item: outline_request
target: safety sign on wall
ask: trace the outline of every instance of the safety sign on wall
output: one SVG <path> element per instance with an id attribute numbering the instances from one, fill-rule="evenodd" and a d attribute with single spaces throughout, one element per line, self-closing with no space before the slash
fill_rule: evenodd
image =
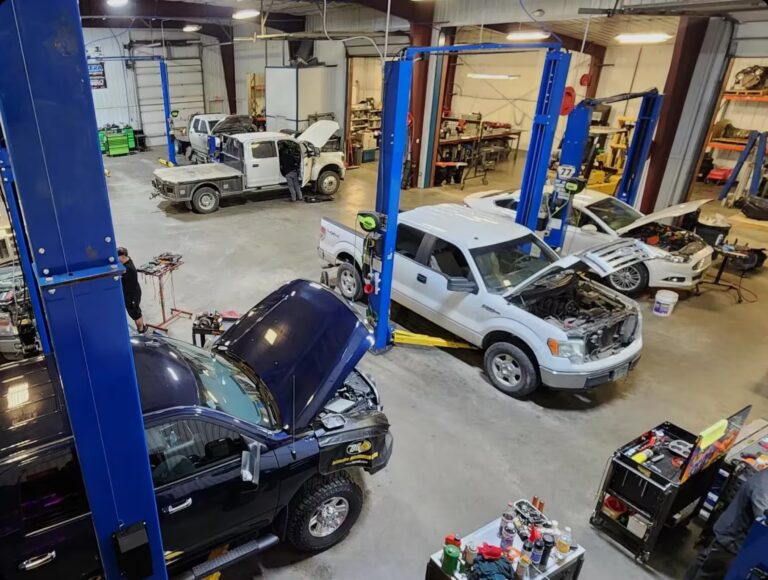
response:
<path id="1" fill-rule="evenodd" d="M 107 84 L 106 79 L 104 65 L 103 63 L 88 63 L 90 83 L 92 89 L 103 89 L 107 88 Z"/>

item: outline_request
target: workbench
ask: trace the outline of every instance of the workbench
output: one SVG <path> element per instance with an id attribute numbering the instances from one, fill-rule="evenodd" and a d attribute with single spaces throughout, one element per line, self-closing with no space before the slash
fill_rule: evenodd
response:
<path id="1" fill-rule="evenodd" d="M 553 550 L 546 569 L 540 570 L 531 564 L 531 573 L 530 580 L 577 580 L 581 572 L 586 552 L 584 548 L 578 545 L 573 545 L 569 555 L 562 561 L 557 561 Z M 498 546 L 500 542 L 499 534 L 500 518 L 498 518 L 475 531 L 462 537 L 462 545 L 471 542 L 479 547 L 484 543 Z M 441 566 L 443 550 L 441 549 L 431 555 L 426 571 L 425 580 L 466 580 L 467 575 L 459 571 L 450 576 L 443 572 Z M 520 537 L 516 537 L 513 547 L 519 550 L 523 549 Z"/>

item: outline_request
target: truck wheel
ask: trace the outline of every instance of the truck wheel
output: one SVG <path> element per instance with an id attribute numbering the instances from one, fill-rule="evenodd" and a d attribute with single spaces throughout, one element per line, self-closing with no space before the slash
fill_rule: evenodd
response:
<path id="1" fill-rule="evenodd" d="M 214 189 L 210 187 L 202 187 L 195 191 L 191 201 L 193 208 L 196 212 L 203 214 L 208 214 L 214 212 L 218 209 L 220 200 L 218 192 Z"/>
<path id="2" fill-rule="evenodd" d="M 605 279 L 609 287 L 620 293 L 630 296 L 635 296 L 641 293 L 647 288 L 649 280 L 649 274 L 645 265 L 641 264 L 636 264 L 622 269 L 606 277 Z"/>
<path id="3" fill-rule="evenodd" d="M 502 392 L 515 398 L 523 398 L 534 392 L 539 387 L 539 378 L 535 367 L 529 356 L 521 348 L 506 342 L 498 342 L 491 345 L 486 351 L 484 357 L 484 368 L 487 375 L 494 386 Z"/>
<path id="4" fill-rule="evenodd" d="M 338 267 L 336 285 L 342 296 L 348 300 L 355 302 L 360 300 L 363 295 L 363 285 L 361 276 L 353 264 L 346 262 L 342 262 Z"/>
<path id="5" fill-rule="evenodd" d="M 341 472 L 332 476 L 321 476 L 310 481 L 293 501 L 287 527 L 287 538 L 292 545 L 299 550 L 309 552 L 322 551 L 336 544 L 345 538 L 358 518 L 362 508 L 363 493 L 359 486 L 352 481 L 348 474 Z"/>
<path id="6" fill-rule="evenodd" d="M 334 195 L 338 190 L 340 186 L 340 177 L 334 170 L 325 170 L 320 173 L 316 182 L 316 193 L 330 196 Z"/>

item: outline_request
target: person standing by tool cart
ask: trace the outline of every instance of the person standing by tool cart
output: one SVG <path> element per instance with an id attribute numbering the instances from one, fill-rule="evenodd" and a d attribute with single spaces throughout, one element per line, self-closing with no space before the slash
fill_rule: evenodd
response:
<path id="1" fill-rule="evenodd" d="M 291 197 L 292 202 L 304 200 L 301 188 L 301 181 L 299 176 L 299 172 L 301 161 L 301 156 L 298 147 L 293 147 L 292 144 L 286 141 L 281 141 L 279 144 L 279 160 L 281 173 L 286 178 Z"/>
<path id="2" fill-rule="evenodd" d="M 143 320 L 143 315 L 140 307 L 141 297 L 141 287 L 139 283 L 137 270 L 125 247 L 118 247 L 118 259 L 125 269 L 122 279 L 122 285 L 126 309 L 131 319 L 134 320 L 138 332 L 143 334 L 148 329 Z"/>
<path id="3" fill-rule="evenodd" d="M 755 519 L 768 511 L 768 470 L 763 470 L 748 478 L 743 484 L 730 504 L 718 519 L 713 528 L 714 538 L 700 553 L 687 570 L 683 580 L 722 580 L 740 549 Z"/>

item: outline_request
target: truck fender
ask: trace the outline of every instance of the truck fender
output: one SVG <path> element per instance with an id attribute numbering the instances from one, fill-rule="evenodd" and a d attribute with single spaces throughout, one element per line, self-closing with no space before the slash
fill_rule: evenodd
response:
<path id="1" fill-rule="evenodd" d="M 311 174 L 311 179 L 314 183 L 323 171 L 327 170 L 331 170 L 339 174 L 340 179 L 343 179 L 343 172 L 341 166 L 335 163 L 326 163 L 322 165 L 313 166 Z"/>
<path id="2" fill-rule="evenodd" d="M 483 338 L 482 347 L 485 349 L 495 342 L 503 342 L 505 335 L 512 338 L 514 343 L 518 343 L 531 353 L 535 358 L 534 363 L 538 365 L 540 360 L 546 360 L 546 356 L 551 356 L 543 339 L 529 327 L 517 321 L 505 318 L 491 319 L 487 325 Z"/>
<path id="3" fill-rule="evenodd" d="M 342 428 L 327 432 L 319 431 L 317 435 L 320 452 L 319 471 L 322 475 L 326 475 L 354 467 L 361 467 L 370 473 L 374 473 L 384 465 L 391 451 L 391 440 L 388 447 L 387 435 L 390 427 L 387 417 L 379 410 L 361 417 L 344 416 L 346 423 Z"/>
<path id="4" fill-rule="evenodd" d="M 353 261 L 355 265 L 359 270 L 362 268 L 361 257 L 358 250 L 351 244 L 345 241 L 339 241 L 335 249 L 335 259 L 337 264 L 343 262 L 349 262 Z"/>
<path id="5" fill-rule="evenodd" d="M 196 184 L 190 193 L 190 197 L 199 189 L 202 187 L 208 187 L 213 188 L 216 192 L 220 194 L 220 189 L 218 185 L 214 182 L 201 182 L 203 183 Z"/>

